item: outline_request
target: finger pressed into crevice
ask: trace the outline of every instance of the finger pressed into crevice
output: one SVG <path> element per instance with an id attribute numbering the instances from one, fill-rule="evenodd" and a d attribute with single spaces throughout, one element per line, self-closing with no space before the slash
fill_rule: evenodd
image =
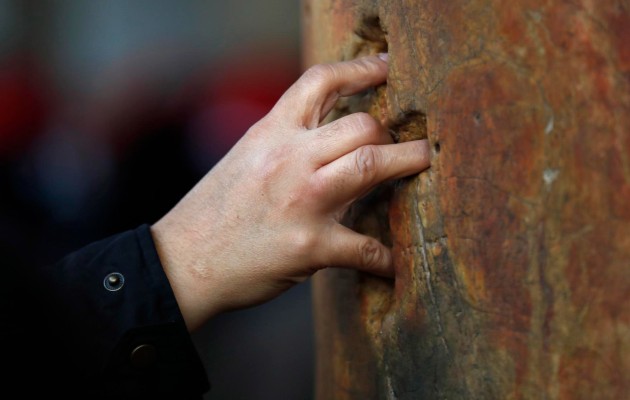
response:
<path id="1" fill-rule="evenodd" d="M 373 86 L 383 83 L 387 75 L 387 63 L 377 56 L 368 56 L 349 61 L 326 64 L 318 64 L 308 69 L 283 95 L 274 108 L 274 112 L 284 113 L 283 117 L 292 119 L 297 125 L 312 129 L 317 127 L 319 123 L 330 111 L 339 97 L 352 95 Z"/>
<path id="2" fill-rule="evenodd" d="M 362 146 L 373 144 L 377 145 L 384 144 L 392 144 L 392 139 L 386 129 L 375 119 L 367 113 L 357 113 L 348 115 L 316 129 L 309 131 L 308 144 L 313 154 L 312 159 L 320 166 L 327 164 L 350 152 Z"/>
<path id="3" fill-rule="evenodd" d="M 394 277 L 394 270 L 392 262 L 391 251 L 376 239 L 365 235 L 360 234 L 342 225 L 336 225 L 332 230 L 328 244 L 328 248 L 330 256 L 326 264 L 332 267 L 347 268 L 360 270 L 369 273 L 386 277 Z"/>
<path id="4" fill-rule="evenodd" d="M 354 201 L 364 195 L 376 185 L 387 180 L 402 178 L 425 170 L 430 165 L 428 140 L 420 140 L 395 144 L 381 145 L 371 145 L 363 146 L 322 167 L 316 171 L 315 179 L 319 181 L 319 186 L 325 189 L 328 195 L 324 200 L 331 206 L 338 204 L 345 204 L 350 201 Z"/>

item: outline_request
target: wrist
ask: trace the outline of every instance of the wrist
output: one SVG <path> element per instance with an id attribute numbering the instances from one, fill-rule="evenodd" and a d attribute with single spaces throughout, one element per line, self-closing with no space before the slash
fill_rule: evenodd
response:
<path id="1" fill-rule="evenodd" d="M 195 246 L 194 232 L 183 227 L 176 223 L 171 222 L 168 215 L 151 226 L 151 232 L 161 264 L 168 279 L 187 327 L 191 332 L 199 328 L 209 319 L 221 311 L 221 307 L 218 301 L 219 297 L 216 290 L 211 289 L 217 282 L 217 278 L 209 275 L 209 269 L 203 269 L 203 274 L 198 266 L 206 261 L 196 253 L 199 246 Z"/>

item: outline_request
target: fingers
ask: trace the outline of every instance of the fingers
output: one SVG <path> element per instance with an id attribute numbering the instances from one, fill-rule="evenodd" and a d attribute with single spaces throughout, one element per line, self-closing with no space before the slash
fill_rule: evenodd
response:
<path id="1" fill-rule="evenodd" d="M 365 194 L 377 184 L 390 179 L 395 179 L 418 173 L 425 169 L 430 165 L 428 140 L 418 140 L 408 142 L 385 145 L 369 145 L 363 146 L 318 169 L 315 176 L 317 186 L 322 189 L 322 200 L 324 206 L 334 208 L 355 200 Z"/>
<path id="2" fill-rule="evenodd" d="M 390 277 L 394 276 L 391 253 L 389 249 L 375 239 L 358 233 L 342 225 L 337 224 L 332 229 L 329 246 L 331 257 L 323 263 L 334 267 L 351 268 L 381 276 Z"/>
<path id="3" fill-rule="evenodd" d="M 367 113 L 355 113 L 343 117 L 323 126 L 313 130 L 314 137 L 308 139 L 308 144 L 311 148 L 313 155 L 313 161 L 319 166 L 325 165 L 362 146 L 372 144 L 391 144 L 392 140 L 390 135 L 382 125 Z"/>
<path id="4" fill-rule="evenodd" d="M 280 113 L 280 118 L 287 118 L 300 126 L 310 129 L 316 128 L 321 120 L 328 114 L 339 97 L 352 95 L 373 86 L 384 83 L 387 73 L 387 63 L 377 56 L 368 56 L 349 61 L 327 64 L 319 64 L 310 68 L 288 89 L 275 106 L 273 112 Z"/>

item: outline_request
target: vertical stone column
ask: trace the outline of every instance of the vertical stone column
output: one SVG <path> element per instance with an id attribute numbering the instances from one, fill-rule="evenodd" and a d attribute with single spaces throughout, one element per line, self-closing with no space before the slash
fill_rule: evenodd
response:
<path id="1" fill-rule="evenodd" d="M 388 84 L 339 103 L 330 119 L 355 111 L 368 111 L 384 123 L 398 142 L 428 137 L 432 147 L 432 167 L 421 175 L 382 186 L 352 209 L 346 224 L 378 238 L 393 247 L 397 277 L 391 281 L 348 270 L 323 271 L 314 278 L 318 399 L 625 399 L 630 395 L 630 2 L 623 0 L 303 0 L 304 66 L 386 51 L 391 55 Z"/>

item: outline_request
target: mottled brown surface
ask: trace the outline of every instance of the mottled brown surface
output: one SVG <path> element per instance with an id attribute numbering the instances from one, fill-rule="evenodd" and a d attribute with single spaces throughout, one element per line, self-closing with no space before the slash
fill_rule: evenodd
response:
<path id="1" fill-rule="evenodd" d="M 401 141 L 428 137 L 433 149 L 431 170 L 382 188 L 353 209 L 346 223 L 393 246 L 397 277 L 393 282 L 348 270 L 324 271 L 314 278 L 317 333 L 317 399 L 630 399 L 630 1 L 624 0 L 448 0 L 304 0 L 304 66 L 388 50 L 391 59 L 388 85 L 340 103 L 331 118 L 365 109 L 390 126 L 393 137 Z"/>

